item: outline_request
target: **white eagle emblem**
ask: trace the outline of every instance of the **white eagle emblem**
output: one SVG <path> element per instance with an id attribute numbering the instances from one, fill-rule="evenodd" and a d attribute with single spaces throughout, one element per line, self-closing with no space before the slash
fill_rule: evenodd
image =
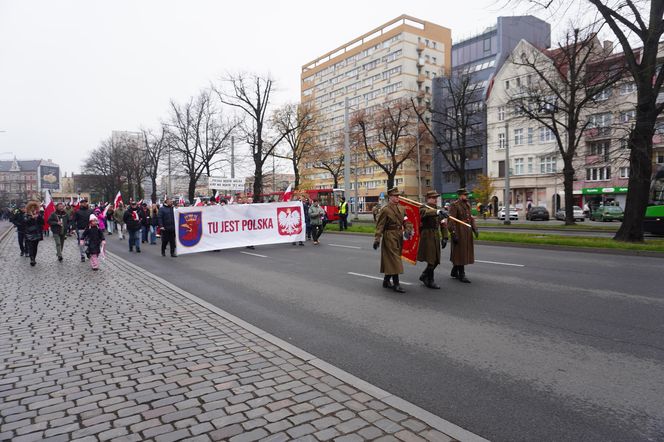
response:
<path id="1" fill-rule="evenodd" d="M 298 233 L 302 230 L 301 223 L 301 215 L 299 210 L 291 210 L 289 207 L 288 209 L 279 213 L 278 217 L 278 221 L 280 229 L 283 233 L 289 235 Z"/>

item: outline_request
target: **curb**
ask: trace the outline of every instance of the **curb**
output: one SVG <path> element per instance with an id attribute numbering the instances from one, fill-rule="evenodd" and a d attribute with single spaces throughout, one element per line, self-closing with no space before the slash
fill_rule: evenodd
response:
<path id="1" fill-rule="evenodd" d="M 8 229 L 0 235 L 0 242 L 4 240 L 9 234 L 11 232 L 14 230 L 14 226 L 12 225 L 10 225 Z"/>
<path id="2" fill-rule="evenodd" d="M 118 261 L 124 265 L 160 283 L 202 307 L 243 328 L 261 338 L 277 346 L 321 370 L 365 393 L 426 423 L 433 428 L 461 442 L 487 442 L 487 440 L 421 408 L 351 374 L 257 327 L 207 302 L 113 253 L 108 252 L 108 256 Z"/>

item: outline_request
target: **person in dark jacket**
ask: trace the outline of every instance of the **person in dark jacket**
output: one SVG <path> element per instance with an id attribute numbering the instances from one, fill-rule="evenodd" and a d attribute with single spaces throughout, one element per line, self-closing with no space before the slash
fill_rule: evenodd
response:
<path id="1" fill-rule="evenodd" d="M 72 224 L 74 229 L 76 233 L 77 241 L 79 244 L 79 249 L 81 262 L 85 262 L 85 247 L 80 245 L 81 235 L 88 225 L 89 221 L 89 216 L 93 214 L 93 210 L 89 206 L 88 201 L 85 197 L 80 201 L 80 205 L 79 209 L 74 212 L 72 219 Z"/>
<path id="2" fill-rule="evenodd" d="M 20 249 L 20 256 L 28 257 L 29 256 L 27 248 L 25 244 L 25 204 L 22 203 L 12 214 L 10 220 L 16 228 L 18 236 L 18 241 Z"/>
<path id="3" fill-rule="evenodd" d="M 139 212 L 141 223 L 141 243 L 144 243 L 148 242 L 148 239 L 151 222 L 151 215 L 150 210 L 147 205 L 147 203 L 141 203 Z"/>
<path id="4" fill-rule="evenodd" d="M 90 215 L 88 228 L 85 229 L 82 235 L 81 243 L 87 247 L 86 252 L 90 260 L 91 267 L 93 271 L 99 270 L 99 256 L 102 252 L 105 244 L 104 230 L 99 227 L 98 218 L 94 215 Z"/>
<path id="5" fill-rule="evenodd" d="M 153 204 L 150 209 L 150 230 L 149 234 L 150 244 L 153 245 L 157 244 L 158 217 L 158 208 L 157 204 Z"/>
<path id="6" fill-rule="evenodd" d="M 62 252 L 65 240 L 66 240 L 68 232 L 68 225 L 69 219 L 65 209 L 64 203 L 61 202 L 56 205 L 56 210 L 48 217 L 48 223 L 52 232 L 56 247 L 56 255 L 59 262 L 63 260 Z"/>
<path id="7" fill-rule="evenodd" d="M 135 245 L 137 253 L 141 253 L 140 245 L 141 245 L 140 233 L 141 229 L 141 219 L 140 210 L 136 203 L 138 202 L 132 200 L 129 207 L 127 209 L 124 214 L 123 219 L 129 234 L 129 251 L 132 252 Z"/>
<path id="8" fill-rule="evenodd" d="M 25 224 L 25 241 L 30 259 L 30 266 L 36 266 L 36 258 L 39 241 L 43 240 L 43 229 L 44 223 L 43 214 L 40 210 L 40 204 L 35 201 L 30 201 L 26 206 L 26 213 L 24 214 Z"/>
<path id="9" fill-rule="evenodd" d="M 165 256 L 166 245 L 170 246 L 170 257 L 176 257 L 175 250 L 175 221 L 173 207 L 171 198 L 167 197 L 165 200 L 164 205 L 159 209 L 157 217 L 158 219 L 158 226 L 160 231 L 162 241 L 161 248 L 161 252 L 162 256 Z"/>

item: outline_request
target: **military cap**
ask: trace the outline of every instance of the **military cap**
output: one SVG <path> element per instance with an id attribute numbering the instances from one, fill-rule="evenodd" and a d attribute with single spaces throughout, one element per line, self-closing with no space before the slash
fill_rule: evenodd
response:
<path id="1" fill-rule="evenodd" d="M 388 189 L 387 194 L 388 192 L 388 196 L 396 196 L 400 195 L 400 191 L 399 191 L 398 187 L 395 186 L 395 187 Z"/>
<path id="2" fill-rule="evenodd" d="M 440 194 L 434 190 L 431 190 L 426 193 L 426 198 L 437 198 Z"/>
<path id="3" fill-rule="evenodd" d="M 467 195 L 469 193 L 466 188 L 461 188 L 457 190 L 457 194 L 460 195 L 465 194 Z"/>

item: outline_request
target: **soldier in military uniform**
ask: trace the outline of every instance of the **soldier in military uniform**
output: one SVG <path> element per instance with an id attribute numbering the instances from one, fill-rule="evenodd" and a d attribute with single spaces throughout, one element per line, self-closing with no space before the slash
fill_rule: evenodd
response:
<path id="1" fill-rule="evenodd" d="M 439 285 L 434 282 L 434 270 L 440 264 L 441 250 L 446 247 L 448 236 L 447 231 L 442 222 L 447 216 L 445 212 L 436 208 L 436 204 L 439 194 L 433 190 L 426 193 L 426 205 L 421 206 L 419 210 L 421 222 L 420 238 L 418 248 L 417 261 L 426 262 L 427 266 L 419 278 L 426 287 L 433 289 L 440 289 Z"/>
<path id="2" fill-rule="evenodd" d="M 449 216 L 456 218 L 471 225 L 471 228 L 452 220 L 448 223 L 448 227 L 452 243 L 450 259 L 453 265 L 451 276 L 465 283 L 470 283 L 465 274 L 465 266 L 474 263 L 474 251 L 473 234 L 477 237 L 478 233 L 475 221 L 471 214 L 471 207 L 468 201 L 468 193 L 466 189 L 459 189 L 457 193 L 459 197 L 450 207 Z"/>
<path id="3" fill-rule="evenodd" d="M 405 293 L 399 282 L 399 274 L 403 273 L 403 266 L 401 258 L 403 242 L 404 228 L 406 214 L 405 210 L 399 203 L 399 191 L 397 186 L 388 190 L 388 195 L 389 203 L 384 207 L 380 211 L 376 225 L 375 238 L 373 245 L 374 250 L 378 248 L 382 240 L 380 272 L 384 274 L 383 287 L 392 289 L 399 293 Z"/>

